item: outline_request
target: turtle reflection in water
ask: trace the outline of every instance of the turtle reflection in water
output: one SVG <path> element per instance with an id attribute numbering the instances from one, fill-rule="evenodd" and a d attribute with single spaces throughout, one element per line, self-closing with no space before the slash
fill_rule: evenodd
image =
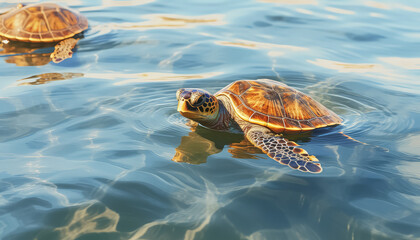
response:
<path id="1" fill-rule="evenodd" d="M 18 79 L 19 85 L 18 83 L 19 86 L 28 85 L 39 85 L 48 83 L 54 81 L 59 81 L 82 77 L 85 75 L 82 73 L 44 73 L 42 74 L 36 75 L 19 80 Z"/>
<path id="2" fill-rule="evenodd" d="M 295 143 L 277 134 L 284 133 L 298 133 L 310 131 L 319 128 L 341 124 L 342 120 L 339 116 L 307 95 L 292 88 L 282 83 L 267 79 L 259 80 L 242 80 L 234 82 L 213 95 L 202 89 L 183 88 L 177 91 L 178 109 L 181 115 L 211 129 L 220 130 L 228 130 L 234 126 L 242 130 L 247 140 L 272 158 L 280 163 L 304 172 L 317 173 L 322 172 L 322 168 L 317 158 L 309 154 Z"/>
<path id="3" fill-rule="evenodd" d="M 63 61 L 64 59 L 71 58 L 73 53 L 72 50 L 78 41 L 75 37 L 88 28 L 88 23 L 87 18 L 67 8 L 65 8 L 53 3 L 41 3 L 26 6 L 22 4 L 18 4 L 16 8 L 12 9 L 7 12 L 0 15 L 0 35 L 3 39 L 2 40 L 3 55 L 14 51 L 7 48 L 7 44 L 11 41 L 33 43 L 38 44 L 37 47 L 29 48 L 31 55 L 36 48 L 40 46 L 39 44 L 56 43 L 54 52 L 49 57 L 56 63 Z M 44 53 L 39 55 L 43 58 L 46 54 Z M 34 65 L 42 65 L 36 61 Z M 15 63 L 19 65 L 25 65 L 18 62 Z M 16 50 L 16 46 L 10 48 Z M 24 47 L 19 50 L 25 50 Z M 15 62 L 12 59 L 10 62 Z"/>
<path id="4" fill-rule="evenodd" d="M 247 159 L 258 159 L 257 154 L 262 152 L 260 149 L 256 148 L 248 141 L 242 135 L 225 132 L 215 132 L 206 128 L 192 124 L 191 127 L 191 132 L 189 132 L 188 136 L 182 136 L 180 145 L 176 149 L 176 153 L 172 160 L 178 162 L 186 162 L 192 164 L 200 164 L 206 162 L 208 156 L 221 152 L 225 145 L 229 145 L 228 153 L 231 153 L 234 158 Z"/>

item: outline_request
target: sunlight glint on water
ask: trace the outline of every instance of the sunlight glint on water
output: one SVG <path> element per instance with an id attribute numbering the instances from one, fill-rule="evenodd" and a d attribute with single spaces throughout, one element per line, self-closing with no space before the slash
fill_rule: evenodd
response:
<path id="1" fill-rule="evenodd" d="M 419 20 L 420 4 L 410 0 L 390 1 L 264 0 L 229 1 L 113 1 L 54 1 L 78 10 L 88 18 L 90 27 L 79 42 L 72 58 L 57 64 L 48 61 L 54 45 L 44 47 L 15 43 L 0 45 L 0 149 L 0 239 L 11 239 L 295 239 L 420 239 L 420 143 L 420 89 Z M 214 93 L 235 80 L 270 78 L 287 84 L 313 97 L 343 118 L 343 125 L 290 137 L 322 162 L 324 171 L 319 175 L 301 173 L 278 164 L 247 142 L 239 132 L 225 133 L 199 127 L 195 129 L 176 110 L 175 91 L 182 87 L 202 88 Z M 7 0 L 0 3 L 2 12 L 15 5 L 17 1 Z M 190 163 L 174 162 L 179 151 Z"/>

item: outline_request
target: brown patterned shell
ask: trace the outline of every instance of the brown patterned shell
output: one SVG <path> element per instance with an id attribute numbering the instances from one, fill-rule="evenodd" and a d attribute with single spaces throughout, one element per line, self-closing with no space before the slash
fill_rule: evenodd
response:
<path id="1" fill-rule="evenodd" d="M 231 101 L 233 107 L 237 114 L 244 120 L 270 128 L 273 131 L 278 133 L 283 132 L 292 132 L 309 131 L 318 128 L 340 124 L 342 120 L 339 116 L 324 106 L 307 95 L 292 88 L 282 83 L 266 79 L 253 81 L 251 80 L 242 80 L 234 82 L 218 92 L 215 96 L 223 95 L 227 96 Z"/>
<path id="2" fill-rule="evenodd" d="M 53 3 L 41 3 L 39 4 L 34 4 L 23 7 L 19 7 L 0 16 L 0 35 L 9 39 L 27 42 L 56 42 L 73 36 L 83 31 L 88 28 L 88 23 L 87 18 L 69 9 L 65 8 Z"/>

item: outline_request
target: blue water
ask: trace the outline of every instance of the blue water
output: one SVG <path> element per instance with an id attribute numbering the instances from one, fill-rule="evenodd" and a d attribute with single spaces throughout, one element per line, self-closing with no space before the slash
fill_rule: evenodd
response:
<path id="1" fill-rule="evenodd" d="M 420 239 L 420 15 L 420 2 L 408 0 L 388 1 L 260 0 L 222 1 L 193 0 L 91 1 L 60 1 L 88 17 L 90 27 L 79 42 L 72 58 L 57 64 L 48 61 L 54 46 L 36 47 L 25 44 L 1 44 L 0 59 L 0 239 L 81 239 L 341 239 Z M 176 109 L 175 91 L 182 87 L 200 87 L 213 93 L 235 80 L 269 78 L 288 84 L 311 96 L 344 118 L 344 125 L 289 137 L 322 162 L 324 170 L 321 174 L 305 174 L 280 165 L 245 141 L 240 133 L 222 133 L 200 127 L 192 129 Z M 16 1 L 3 0 L 0 4 L 2 12 L 13 6 Z M 188 163 L 171 161 L 177 152 L 181 152 Z"/>

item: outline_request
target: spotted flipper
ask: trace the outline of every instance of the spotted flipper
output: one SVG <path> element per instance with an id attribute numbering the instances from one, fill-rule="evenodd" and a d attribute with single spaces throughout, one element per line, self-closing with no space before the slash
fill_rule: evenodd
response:
<path id="1" fill-rule="evenodd" d="M 55 48 L 54 52 L 50 55 L 50 57 L 54 63 L 58 63 L 68 58 L 71 58 L 73 54 L 72 50 L 75 46 L 79 39 L 69 38 L 58 43 L 55 47 Z"/>
<path id="2" fill-rule="evenodd" d="M 321 165 L 316 157 L 307 153 L 304 149 L 298 147 L 296 146 L 300 146 L 294 142 L 281 137 L 274 136 L 260 131 L 252 131 L 247 134 L 248 138 L 254 145 L 263 150 L 268 156 L 282 164 L 287 165 L 292 168 L 299 170 L 303 172 L 318 173 L 322 172 L 322 169 Z"/>

